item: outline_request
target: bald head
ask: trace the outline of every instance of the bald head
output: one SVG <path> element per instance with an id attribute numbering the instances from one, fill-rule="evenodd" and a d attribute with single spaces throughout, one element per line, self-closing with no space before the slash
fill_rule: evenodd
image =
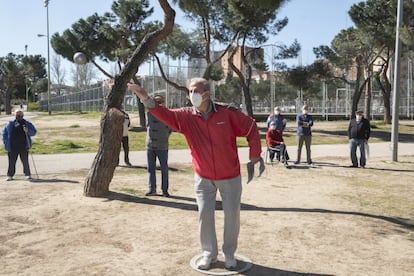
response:
<path id="1" fill-rule="evenodd" d="M 15 116 L 17 120 L 21 120 L 24 116 L 24 114 L 22 110 L 18 109 L 14 111 L 15 115 Z"/>

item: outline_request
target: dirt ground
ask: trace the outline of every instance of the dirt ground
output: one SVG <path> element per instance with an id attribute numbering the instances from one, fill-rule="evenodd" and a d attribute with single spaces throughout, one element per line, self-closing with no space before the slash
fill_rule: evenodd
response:
<path id="1" fill-rule="evenodd" d="M 402 156 L 397 164 L 380 158 L 370 160 L 366 169 L 346 168 L 349 162 L 346 158 L 315 159 L 315 166 L 300 165 L 287 169 L 280 165 L 268 166 L 263 175 L 246 185 L 246 172 L 243 165 L 243 187 L 241 225 L 238 253 L 251 259 L 253 263 L 252 268 L 241 275 L 414 275 L 414 156 Z M 203 275 L 190 267 L 190 260 L 200 252 L 198 237 L 197 212 L 193 189 L 193 174 L 188 164 L 170 164 L 170 198 L 159 196 L 145 197 L 147 178 L 145 168 L 139 167 L 132 168 L 118 167 L 110 188 L 111 192 L 105 197 L 93 198 L 83 196 L 83 184 L 87 171 L 44 175 L 32 182 L 17 180 L 10 182 L 0 181 L 0 275 Z M 223 216 L 218 195 L 216 217 L 217 233 L 221 245 Z M 224 272 L 222 259 L 211 271 L 215 273 Z M 238 268 L 246 264 L 240 261 Z"/>

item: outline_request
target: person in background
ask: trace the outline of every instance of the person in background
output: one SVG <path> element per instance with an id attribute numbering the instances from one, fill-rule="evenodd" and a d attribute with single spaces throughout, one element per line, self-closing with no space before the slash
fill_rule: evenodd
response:
<path id="1" fill-rule="evenodd" d="M 168 109 L 158 104 L 148 96 L 147 92 L 137 84 L 128 84 L 129 89 L 137 95 L 153 115 L 173 129 L 184 135 L 191 151 L 193 168 L 195 172 L 194 178 L 195 182 L 194 186 L 199 213 L 199 226 L 202 257 L 197 265 L 199 269 L 208 270 L 213 262 L 217 262 L 218 252 L 217 239 L 215 225 L 215 218 L 216 196 L 218 190 L 221 195 L 224 214 L 224 232 L 222 249 L 225 260 L 225 268 L 230 269 L 236 268 L 237 264 L 235 253 L 237 248 L 240 225 L 240 210 L 242 187 L 241 183 L 240 166 L 236 141 L 236 137 L 246 137 L 250 148 L 249 157 L 252 165 L 261 160 L 261 146 L 260 137 L 255 120 L 243 113 L 239 109 L 226 105 L 216 103 L 212 101 L 209 82 L 202 78 L 195 78 L 190 80 L 188 88 L 189 92 L 189 97 L 193 106 L 176 109 Z"/>
<path id="2" fill-rule="evenodd" d="M 277 128 L 277 122 L 273 121 L 272 121 L 269 128 L 266 133 L 266 141 L 269 152 L 270 161 L 273 162 L 274 157 L 276 152 L 278 161 L 280 161 L 280 157 L 282 157 L 282 162 L 286 167 L 288 164 L 288 158 L 286 150 L 286 146 L 283 139 L 283 132 Z"/>
<path id="3" fill-rule="evenodd" d="M 277 105 L 274 109 L 274 113 L 269 115 L 267 119 L 267 128 L 269 129 L 271 121 L 272 122 L 276 122 L 277 128 L 277 130 L 284 131 L 286 127 L 286 123 L 287 123 L 284 115 L 280 114 L 280 107 L 278 106 Z"/>
<path id="4" fill-rule="evenodd" d="M 18 109 L 15 112 L 15 119 L 8 122 L 4 128 L 2 134 L 2 138 L 5 150 L 8 152 L 8 168 L 6 181 L 12 181 L 15 174 L 17 158 L 20 156 L 20 159 L 23 165 L 23 170 L 26 180 L 32 180 L 31 175 L 29 163 L 28 159 L 29 151 L 32 145 L 31 137 L 35 135 L 37 131 L 34 125 L 29 121 L 24 119 L 24 114 L 22 110 Z"/>
<path id="5" fill-rule="evenodd" d="M 167 197 L 171 196 L 168 191 L 169 185 L 168 151 L 169 143 L 169 137 L 172 131 L 170 128 L 161 122 L 154 116 L 149 112 L 147 114 L 147 134 L 146 138 L 148 173 L 148 190 L 146 194 L 148 196 L 152 195 L 156 195 L 156 158 L 158 158 L 160 164 L 161 172 L 161 184 L 162 192 L 163 196 Z M 162 96 L 158 95 L 154 97 L 154 101 L 159 105 L 163 105 L 164 101 Z"/>
<path id="6" fill-rule="evenodd" d="M 313 125 L 313 119 L 312 115 L 308 114 L 308 109 L 309 109 L 308 105 L 305 104 L 302 108 L 302 113 L 297 115 L 297 137 L 298 141 L 297 156 L 297 160 L 293 163 L 295 164 L 299 164 L 301 159 L 301 152 L 304 141 L 305 143 L 306 150 L 307 156 L 307 164 L 310 165 L 312 164 L 311 153 L 312 133 L 311 128 Z"/>
<path id="7" fill-rule="evenodd" d="M 358 146 L 360 149 L 360 159 L 359 163 L 362 168 L 365 168 L 366 164 L 366 160 L 365 147 L 370 137 L 370 129 L 371 131 L 370 123 L 368 119 L 364 118 L 362 110 L 355 112 L 355 118 L 351 119 L 349 124 L 348 131 L 348 135 L 350 146 L 350 156 L 352 163 L 351 167 L 358 167 L 358 161 L 356 152 Z"/>
<path id="8" fill-rule="evenodd" d="M 123 128 L 122 145 L 124 153 L 124 161 L 126 165 L 130 167 L 132 166 L 129 160 L 129 138 L 128 134 L 130 125 L 130 119 L 128 114 L 123 110 L 121 110 L 124 114 Z"/>

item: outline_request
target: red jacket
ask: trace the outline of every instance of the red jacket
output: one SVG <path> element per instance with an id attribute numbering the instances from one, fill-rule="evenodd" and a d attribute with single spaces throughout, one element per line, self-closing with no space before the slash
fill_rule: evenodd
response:
<path id="1" fill-rule="evenodd" d="M 212 112 L 210 112 L 207 120 L 192 107 L 188 107 L 177 109 L 168 109 L 162 106 L 157 105 L 156 108 L 148 110 L 157 118 L 171 128 L 183 134 L 186 139 L 191 151 L 193 168 L 196 173 L 204 178 L 212 180 L 221 180 L 233 178 L 240 175 L 240 165 L 237 148 L 236 137 L 246 137 L 250 148 L 249 159 L 260 157 L 261 151 L 261 145 L 260 138 L 256 123 L 254 119 L 244 114 L 239 110 L 231 107 L 214 103 Z"/>
<path id="2" fill-rule="evenodd" d="M 268 147 L 273 147 L 271 146 L 279 145 L 282 141 L 283 143 L 283 132 L 279 130 L 273 130 L 269 128 L 267 132 L 266 133 L 266 142 Z"/>

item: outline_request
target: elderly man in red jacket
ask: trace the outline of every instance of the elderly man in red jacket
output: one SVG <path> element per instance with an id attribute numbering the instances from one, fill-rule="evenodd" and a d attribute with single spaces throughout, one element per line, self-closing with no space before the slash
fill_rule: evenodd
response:
<path id="1" fill-rule="evenodd" d="M 215 103 L 210 99 L 210 91 L 209 82 L 202 78 L 195 78 L 190 80 L 189 87 L 189 97 L 193 106 L 176 109 L 168 109 L 156 103 L 143 88 L 135 84 L 128 84 L 128 88 L 136 94 L 153 115 L 168 126 L 184 135 L 191 150 L 193 168 L 195 172 L 195 190 L 199 213 L 199 222 L 200 238 L 203 256 L 198 263 L 198 269 L 208 270 L 211 264 L 217 262 L 218 250 L 214 216 L 217 190 L 219 190 L 222 200 L 224 215 L 224 239 L 222 249 L 224 255 L 226 268 L 231 269 L 237 266 L 235 255 L 238 239 L 240 224 L 240 207 L 242 187 L 241 183 L 240 166 L 236 141 L 236 137 L 246 137 L 250 148 L 249 157 L 253 164 L 260 160 L 261 150 L 260 136 L 254 119 L 244 114 L 239 110 L 226 105 Z"/>

